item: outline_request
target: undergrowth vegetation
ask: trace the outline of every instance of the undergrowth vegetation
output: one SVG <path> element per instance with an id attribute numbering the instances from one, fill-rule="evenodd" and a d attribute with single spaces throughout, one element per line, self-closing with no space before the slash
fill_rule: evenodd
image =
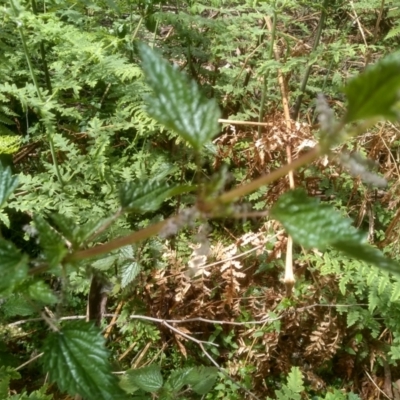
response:
<path id="1" fill-rule="evenodd" d="M 0 60 L 0 399 L 330 399 L 400 398 L 399 181 L 399 109 L 400 71 L 398 2 L 381 0 L 327 1 L 134 0 L 76 1 L 9 0 L 1 3 Z"/>

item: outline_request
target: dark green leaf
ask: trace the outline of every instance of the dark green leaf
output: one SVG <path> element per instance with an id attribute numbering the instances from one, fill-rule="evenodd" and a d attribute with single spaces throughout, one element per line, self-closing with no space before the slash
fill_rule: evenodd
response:
<path id="1" fill-rule="evenodd" d="M 161 205 L 164 200 L 175 195 L 186 192 L 194 188 L 190 186 L 179 186 L 171 188 L 164 184 L 154 181 L 148 181 L 146 182 L 130 182 L 123 184 L 120 188 L 119 197 L 122 208 L 138 213 L 142 213 L 157 210 Z"/>
<path id="2" fill-rule="evenodd" d="M 356 258 L 375 265 L 380 268 L 393 272 L 400 273 L 400 265 L 396 262 L 387 258 L 377 249 L 368 244 L 364 235 L 352 226 L 352 221 L 344 217 L 332 207 L 325 204 L 321 204 L 318 200 L 308 197 L 304 191 L 300 190 L 296 190 L 288 192 L 282 196 L 278 200 L 271 210 L 271 216 L 281 222 L 294 241 L 300 244 L 306 248 L 316 248 L 323 250 L 330 246 L 344 253 L 350 257 Z"/>
<path id="3" fill-rule="evenodd" d="M 118 260 L 118 255 L 116 254 L 113 254 L 100 258 L 92 263 L 92 267 L 100 271 L 106 271 L 113 267 L 115 267 L 115 265 Z"/>
<path id="4" fill-rule="evenodd" d="M 188 367 L 190 368 L 184 368 L 172 371 L 166 383 L 166 386 L 170 388 L 172 391 L 177 392 L 182 389 L 184 385 L 188 384 L 187 379 L 188 376 L 193 369 L 193 367 Z"/>
<path id="5" fill-rule="evenodd" d="M 10 242 L 0 239 L 0 274 L 1 278 L 0 283 L 0 294 L 11 293 L 15 285 L 21 282 L 26 278 L 28 269 L 28 257 L 20 253 L 20 251 Z"/>
<path id="6" fill-rule="evenodd" d="M 40 280 L 33 282 L 29 285 L 28 290 L 28 294 L 30 298 L 39 302 L 45 305 L 53 304 L 57 303 L 58 299 L 48 285 L 44 282 Z"/>
<path id="7" fill-rule="evenodd" d="M 349 256 L 349 257 L 361 260 L 367 263 L 373 264 L 381 269 L 386 270 L 393 273 L 400 274 L 400 264 L 392 259 L 385 257 L 383 253 L 378 249 L 370 245 L 364 241 L 358 243 L 356 242 L 350 242 L 345 239 L 343 240 L 339 240 L 333 244 L 333 247 Z"/>
<path id="8" fill-rule="evenodd" d="M 8 366 L 0 366 L 0 399 L 10 399 L 10 390 L 9 385 L 11 380 L 15 380 L 21 378 L 20 374 L 12 368 Z M 1 361 L 5 361 L 2 358 Z"/>
<path id="9" fill-rule="evenodd" d="M 84 398 L 88 400 L 96 400 L 125 399 L 126 398 L 118 384 L 116 377 L 111 374 L 111 368 L 108 358 L 109 354 L 105 346 L 105 342 L 99 330 L 91 324 L 81 321 L 77 321 L 66 324 L 59 332 L 53 332 L 47 338 L 43 349 L 44 353 L 42 360 L 45 372 L 47 372 L 51 381 L 56 382 L 61 391 L 67 392 L 71 395 L 79 394 Z"/>
<path id="10" fill-rule="evenodd" d="M 21 377 L 20 373 L 15 370 L 14 368 L 7 366 L 0 366 L 0 380 L 4 379 L 8 377 L 11 379 L 20 379 Z"/>
<path id="11" fill-rule="evenodd" d="M 329 205 L 325 204 L 320 204 L 318 200 L 308 197 L 304 191 L 300 190 L 296 190 L 288 192 L 279 198 L 271 210 L 271 216 L 280 221 L 288 232 L 296 242 L 307 248 L 318 248 L 323 250 L 334 241 L 339 239 L 343 235 L 357 237 L 358 242 L 360 239 L 360 234 L 351 224 L 351 220 L 347 218 L 343 218 L 340 213 Z"/>
<path id="12" fill-rule="evenodd" d="M 400 53 L 398 52 L 384 58 L 365 70 L 366 71 L 351 80 L 344 90 L 348 100 L 348 108 L 345 121 L 346 123 L 362 119 L 367 119 L 377 117 L 384 117 L 390 119 L 395 119 L 399 117 L 399 113 L 395 111 L 395 106 L 399 99 L 400 81 Z"/>
<path id="13" fill-rule="evenodd" d="M 37 313 L 40 308 L 35 306 L 32 301 L 30 301 L 24 296 L 14 294 L 9 296 L 5 302 L 2 306 L 2 310 L 7 317 L 18 316 L 29 316 Z"/>
<path id="14" fill-rule="evenodd" d="M 50 267 L 54 267 L 58 266 L 64 257 L 68 252 L 64 238 L 49 224 L 40 216 L 35 216 L 34 221 L 36 228 L 37 228 L 41 246 L 43 250 Z"/>
<path id="15" fill-rule="evenodd" d="M 207 394 L 213 387 L 218 376 L 218 369 L 215 367 L 194 367 L 185 378 L 185 384 L 190 385 L 193 391 L 198 394 L 203 395 Z"/>
<path id="16" fill-rule="evenodd" d="M 16 176 L 12 176 L 11 169 L 8 167 L 4 167 L 0 161 L 0 209 L 4 206 L 9 197 L 13 192 L 18 185 L 18 179 Z"/>
<path id="17" fill-rule="evenodd" d="M 113 216 L 109 218 L 101 219 L 95 219 L 88 222 L 82 225 L 76 225 L 73 219 L 60 214 L 54 214 L 50 217 L 54 222 L 59 230 L 72 244 L 74 248 L 79 248 L 85 241 L 89 239 L 97 232 L 103 227 L 112 223 L 116 218 Z"/>
<path id="18" fill-rule="evenodd" d="M 147 392 L 156 392 L 162 387 L 163 383 L 163 379 L 160 371 L 160 367 L 156 364 L 152 364 L 143 368 L 132 370 L 127 371 L 127 375 L 129 378 L 130 383 L 143 390 Z"/>
<path id="19" fill-rule="evenodd" d="M 215 100 L 210 100 L 203 96 L 196 84 L 187 80 L 185 76 L 163 59 L 154 51 L 149 47 L 143 44 L 138 44 L 139 50 L 142 61 L 142 66 L 148 81 L 155 94 L 148 100 L 149 104 L 148 109 L 149 114 L 163 125 L 177 133 L 198 151 L 214 137 L 219 132 L 218 120 L 220 113 L 218 106 Z"/>
<path id="20" fill-rule="evenodd" d="M 119 251 L 120 255 L 119 259 L 123 262 L 120 268 L 121 272 L 121 287 L 123 288 L 133 281 L 139 273 L 141 269 L 141 265 L 135 260 L 135 256 L 134 251 L 132 246 L 124 246 Z"/>
<path id="21" fill-rule="evenodd" d="M 139 273 L 141 269 L 141 267 L 139 263 L 135 261 L 131 261 L 129 262 L 125 262 L 121 267 L 121 287 L 123 288 L 125 287 L 134 280 Z"/>

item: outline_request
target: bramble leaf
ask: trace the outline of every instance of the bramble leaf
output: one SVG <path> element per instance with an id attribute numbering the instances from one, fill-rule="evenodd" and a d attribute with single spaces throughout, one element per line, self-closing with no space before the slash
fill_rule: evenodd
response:
<path id="1" fill-rule="evenodd" d="M 377 249 L 368 244 L 364 235 L 352 226 L 352 222 L 349 218 L 344 218 L 339 212 L 329 205 L 325 204 L 320 204 L 318 200 L 308 197 L 304 191 L 300 190 L 294 190 L 287 193 L 280 197 L 271 210 L 271 216 L 281 222 L 294 241 L 300 244 L 306 248 L 316 248 L 323 250 L 330 246 L 342 252 L 350 257 L 359 259 L 391 272 L 400 273 L 400 265 L 396 262 L 387 258 Z"/>
<path id="2" fill-rule="evenodd" d="M 362 73 L 349 81 L 348 85 L 344 89 L 348 102 L 347 113 L 344 121 L 347 123 L 362 119 L 366 119 L 378 117 L 382 117 L 394 120 L 399 117 L 399 112 L 395 110 L 395 104 L 399 101 L 400 79 L 400 51 L 386 57 L 369 67 Z"/>
<path id="3" fill-rule="evenodd" d="M 119 386 L 117 378 L 111 374 L 111 366 L 108 360 L 109 354 L 105 347 L 105 342 L 99 330 L 91 324 L 81 321 L 67 323 L 59 332 L 52 332 L 46 339 L 43 350 L 44 354 L 42 360 L 45 372 L 47 372 L 51 381 L 56 382 L 61 391 L 67 392 L 71 395 L 80 394 L 84 399 L 93 400 L 126 399 L 125 395 Z"/>
<path id="4" fill-rule="evenodd" d="M 173 130 L 198 151 L 214 137 L 219 132 L 218 120 L 220 113 L 217 103 L 214 99 L 210 100 L 205 97 L 200 91 L 195 82 L 188 82 L 186 77 L 149 47 L 143 44 L 138 44 L 139 50 L 142 61 L 142 66 L 149 84 L 154 91 L 154 95 L 148 99 L 148 111 L 151 116 L 169 129 Z"/>
<path id="5" fill-rule="evenodd" d="M 18 178 L 12 175 L 11 169 L 8 167 L 4 167 L 0 162 L 0 208 L 4 207 L 4 206 L 8 199 L 10 195 L 11 195 L 18 185 Z"/>
<path id="6" fill-rule="evenodd" d="M 28 267 L 28 257 L 20 252 L 12 243 L 2 239 L 0 239 L 0 274 L 1 278 L 0 283 L 0 293 L 11 293 L 16 284 L 23 282 L 27 275 Z"/>
<path id="7" fill-rule="evenodd" d="M 156 392 L 162 387 L 163 383 L 163 378 L 160 371 L 160 367 L 156 364 L 152 364 L 146 367 L 127 371 L 126 376 L 131 384 L 147 392 Z"/>

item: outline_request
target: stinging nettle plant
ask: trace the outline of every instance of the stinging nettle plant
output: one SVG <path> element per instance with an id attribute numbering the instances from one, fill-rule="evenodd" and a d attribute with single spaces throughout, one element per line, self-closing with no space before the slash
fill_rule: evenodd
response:
<path id="1" fill-rule="evenodd" d="M 321 156 L 330 154 L 333 147 L 362 132 L 381 118 L 393 120 L 398 118 L 398 103 L 400 54 L 396 53 L 383 59 L 349 82 L 344 91 L 347 97 L 347 111 L 340 120 L 336 120 L 332 111 L 321 97 L 318 101 L 321 128 L 319 145 L 290 163 L 269 174 L 220 194 L 223 184 L 215 185 L 216 179 L 210 184 L 200 182 L 195 185 L 168 185 L 163 179 L 146 181 L 131 181 L 120 186 L 118 196 L 120 208 L 107 218 L 90 220 L 83 224 L 75 224 L 73 220 L 57 214 L 52 215 L 51 223 L 41 215 L 34 215 L 34 223 L 42 253 L 36 258 L 31 259 L 7 239 L 0 238 L 0 270 L 1 274 L 0 293 L 3 300 L 16 295 L 25 296 L 39 310 L 48 305 L 58 305 L 59 315 L 52 318 L 45 314 L 41 314 L 50 331 L 43 344 L 41 362 L 51 381 L 56 383 L 60 390 L 89 399 L 125 398 L 139 389 L 148 392 L 168 391 L 168 396 L 178 393 L 186 384 L 197 394 L 206 394 L 212 387 L 217 375 L 215 369 L 204 370 L 186 369 L 175 371 L 164 384 L 160 370 L 152 365 L 146 369 L 130 371 L 120 384 L 113 373 L 105 341 L 97 327 L 84 321 L 61 322 L 62 300 L 51 290 L 42 277 L 42 272 L 50 272 L 60 278 L 65 291 L 68 286 L 69 275 L 87 260 L 113 252 L 157 235 L 164 237 L 176 234 L 180 229 L 196 220 L 206 220 L 235 213 L 233 202 L 301 167 L 305 167 Z M 146 98 L 148 114 L 167 128 L 180 136 L 191 148 L 198 167 L 202 165 L 202 157 L 219 129 L 218 123 L 219 111 L 216 102 L 205 97 L 194 82 L 190 82 L 178 70 L 160 57 L 157 52 L 142 43 L 138 47 L 144 73 L 153 92 Z M 308 197 L 302 190 L 292 190 L 280 197 L 270 211 L 270 216 L 280 222 L 296 243 L 308 249 L 316 248 L 322 250 L 332 248 L 351 258 L 358 259 L 392 273 L 398 273 L 399 265 L 368 244 L 365 236 L 353 227 L 351 220 L 344 218 L 333 208 Z M 158 210 L 165 200 L 174 196 L 197 191 L 197 202 L 190 208 L 183 209 L 178 215 L 147 226 L 141 230 L 98 244 L 93 243 L 126 212 L 139 217 L 150 211 Z M 18 180 L 6 166 L 0 168 L 0 205 L 2 214 L 10 197 L 18 186 Z M 208 376 L 207 385 L 197 379 L 202 372 Z"/>

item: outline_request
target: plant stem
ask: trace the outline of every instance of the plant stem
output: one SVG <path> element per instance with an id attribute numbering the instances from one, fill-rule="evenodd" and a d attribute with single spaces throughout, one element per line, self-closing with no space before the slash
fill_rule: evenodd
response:
<path id="1" fill-rule="evenodd" d="M 40 50 L 41 58 L 43 66 L 43 70 L 45 75 L 46 86 L 50 94 L 52 94 L 52 87 L 46 58 L 46 54 L 44 46 L 44 42 L 42 39 L 40 42 Z M 36 2 L 35 0 L 31 0 L 32 11 L 34 15 L 37 15 L 37 7 Z"/>
<path id="2" fill-rule="evenodd" d="M 264 112 L 266 96 L 267 86 L 269 74 L 269 68 L 264 75 L 263 80 L 263 85 L 262 94 L 259 113 L 258 122 L 261 123 L 263 119 L 264 115 Z M 273 53 L 273 49 L 275 41 L 276 31 L 277 16 L 276 11 L 276 2 L 275 0 L 273 7 L 273 23 L 271 33 L 271 39 L 269 51 L 268 55 L 268 59 L 269 61 L 272 57 Z M 262 137 L 261 136 L 261 126 L 258 126 L 258 138 Z"/>
<path id="3" fill-rule="evenodd" d="M 40 111 L 41 115 L 45 122 L 45 127 L 50 148 L 55 174 L 63 187 L 63 181 L 60 173 L 56 156 L 55 152 L 55 148 L 53 138 L 54 132 L 54 128 L 52 124 L 48 122 L 48 118 Z M 19 32 L 24 52 L 27 62 L 31 77 L 35 87 L 39 99 L 43 104 L 43 99 L 38 82 L 35 75 L 30 57 L 23 30 L 22 29 L 22 23 L 19 21 L 17 21 L 17 29 Z M 18 17 L 19 12 L 14 3 L 13 0 L 9 0 L 16 17 Z"/>
<path id="4" fill-rule="evenodd" d="M 304 75 L 301 85 L 300 90 L 300 94 L 297 99 L 293 110 L 292 119 L 295 120 L 297 119 L 300 109 L 305 89 L 306 88 L 313 64 L 310 64 L 306 69 Z M 324 0 L 322 5 L 322 9 L 320 18 L 315 38 L 313 45 L 312 52 L 316 50 L 319 45 L 323 28 L 325 24 L 327 13 L 327 9 L 330 0 Z"/>
<path id="5" fill-rule="evenodd" d="M 231 202 L 256 190 L 260 187 L 272 182 L 284 176 L 291 171 L 299 168 L 312 162 L 321 155 L 321 149 L 317 146 L 309 152 L 305 154 L 291 163 L 285 165 L 270 174 L 264 175 L 254 181 L 238 187 L 222 195 L 203 205 L 204 209 L 211 212 L 222 204 Z M 171 218 L 146 227 L 139 231 L 134 232 L 126 236 L 114 239 L 104 244 L 98 245 L 86 250 L 82 250 L 72 254 L 66 258 L 66 262 L 85 259 L 107 253 L 127 245 L 148 239 L 148 238 L 161 232 L 164 227 L 175 218 Z"/>

